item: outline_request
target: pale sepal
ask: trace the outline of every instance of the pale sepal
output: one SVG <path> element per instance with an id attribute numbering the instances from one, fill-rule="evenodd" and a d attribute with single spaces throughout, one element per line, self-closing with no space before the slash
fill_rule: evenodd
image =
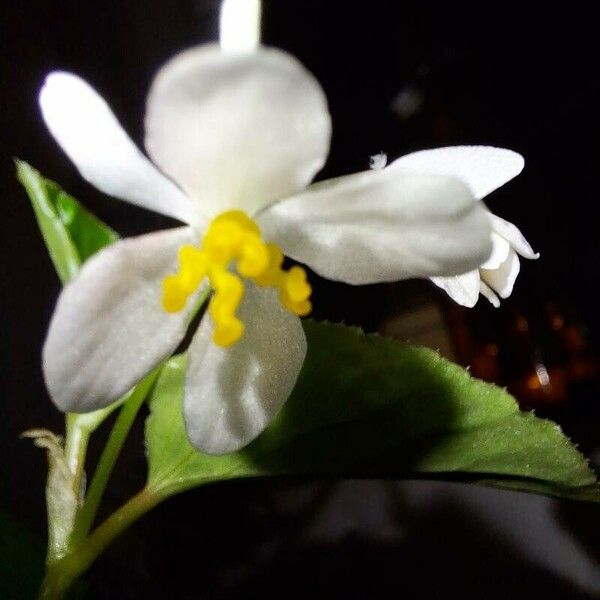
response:
<path id="1" fill-rule="evenodd" d="M 435 149 L 418 151 L 401 157 L 389 166 L 393 169 L 401 169 L 408 172 L 419 172 L 457 177 L 468 184 L 476 199 L 481 199 L 508 182 L 519 174 L 524 166 L 524 158 L 519 154 L 511 150 L 487 146 L 450 146 Z"/>
<path id="2" fill-rule="evenodd" d="M 64 412 L 85 412 L 105 407 L 121 397 L 175 349 L 185 334 L 189 317 L 194 308 L 194 295 L 183 312 L 167 314 L 162 307 L 162 279 L 177 269 L 177 252 L 182 245 L 196 241 L 196 235 L 192 229 L 184 227 L 122 240 L 104 249 L 86 262 L 77 276 L 65 286 L 58 300 L 43 350 L 44 375 L 52 400 Z"/>
<path id="3" fill-rule="evenodd" d="M 323 277 L 356 285 L 395 281 L 413 277 L 450 276 L 477 268 L 491 253 L 490 228 L 484 207 L 475 201 L 467 186 L 454 177 L 403 172 L 389 168 L 372 170 L 315 184 L 303 192 L 269 207 L 257 216 L 257 220 L 266 239 L 275 240 L 288 256 L 307 265 Z"/>
<path id="4" fill-rule="evenodd" d="M 459 305 L 471 308 L 477 303 L 480 291 L 480 276 L 478 270 L 474 270 L 467 273 L 459 275 L 447 277 L 432 277 L 431 280 L 435 285 L 442 289 Z"/>
<path id="5" fill-rule="evenodd" d="M 231 208 L 243 209 L 250 215 L 270 203 L 304 188 L 323 166 L 329 150 L 331 127 L 326 98 L 318 82 L 295 58 L 280 50 L 264 48 L 248 53 L 225 53 L 216 45 L 202 45 L 179 54 L 160 69 L 152 84 L 147 100 L 145 146 L 153 160 L 194 199 L 200 209 L 212 216 Z"/>
<path id="6" fill-rule="evenodd" d="M 535 252 L 520 230 L 512 223 L 503 219 L 492 213 L 488 213 L 489 218 L 494 232 L 506 240 L 515 251 L 525 258 L 532 260 L 539 258 L 540 254 Z"/>
<path id="7" fill-rule="evenodd" d="M 480 273 L 482 281 L 484 282 L 503 299 L 509 298 L 513 290 L 515 282 L 520 270 L 520 261 L 517 253 L 511 248 L 506 259 L 498 268 L 491 270 L 481 268 Z"/>
<path id="8" fill-rule="evenodd" d="M 216 346 L 212 340 L 214 327 L 210 316 L 205 314 L 188 350 L 188 366 L 185 385 L 184 412 L 189 439 L 200 451 L 210 454 L 223 454 L 235 451 L 249 443 L 261 433 L 290 395 L 302 366 L 306 351 L 306 339 L 299 318 L 289 312 L 281 305 L 277 291 L 271 288 L 261 288 L 247 281 L 245 293 L 238 315 L 246 327 L 242 339 L 231 347 L 223 348 Z"/>
<path id="9" fill-rule="evenodd" d="M 126 133 L 106 102 L 87 82 L 72 73 L 57 71 L 48 75 L 40 92 L 39 101 L 43 117 L 51 133 L 85 179 L 101 191 L 111 196 L 175 218 L 186 223 L 201 224 L 202 219 L 188 198 L 144 156 Z"/>

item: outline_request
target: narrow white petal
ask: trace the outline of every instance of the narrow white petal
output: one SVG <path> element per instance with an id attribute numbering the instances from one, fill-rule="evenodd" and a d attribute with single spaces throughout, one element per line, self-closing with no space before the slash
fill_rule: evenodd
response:
<path id="1" fill-rule="evenodd" d="M 483 296 L 496 308 L 500 308 L 500 301 L 498 297 L 490 287 L 482 281 L 480 283 L 480 291 Z"/>
<path id="2" fill-rule="evenodd" d="M 155 168 L 130 139 L 107 104 L 89 84 L 75 75 L 64 72 L 54 72 L 47 77 L 40 92 L 39 101 L 43 117 L 51 133 L 85 179 L 106 194 L 175 218 L 187 223 L 198 222 L 199 216 L 193 213 L 194 205 L 181 190 Z"/>
<path id="3" fill-rule="evenodd" d="M 479 296 L 480 288 L 480 278 L 478 270 L 473 271 L 460 275 L 448 277 L 432 277 L 431 280 L 434 284 L 442 289 L 456 302 L 460 305 L 471 308 L 476 304 Z"/>
<path id="4" fill-rule="evenodd" d="M 231 348 L 216 347 L 212 341 L 213 324 L 209 316 L 205 315 L 190 346 L 184 398 L 184 412 L 188 436 L 192 444 L 202 451 L 211 454 L 222 454 L 234 451 L 246 445 L 261 433 L 289 396 L 294 387 L 306 354 L 306 340 L 300 319 L 282 308 L 276 290 L 263 289 L 248 283 L 239 314 L 246 328 L 243 338 Z"/>
<path id="5" fill-rule="evenodd" d="M 219 40 L 221 49 L 226 52 L 250 52 L 256 50 L 260 44 L 261 12 L 261 5 L 260 0 L 224 0 L 221 7 L 220 18 Z"/>
<path id="6" fill-rule="evenodd" d="M 224 53 L 214 44 L 192 49 L 178 55 L 161 69 L 154 80 L 147 101 L 146 130 L 146 147 L 152 159 L 212 215 L 231 208 L 240 208 L 251 213 L 306 186 L 323 165 L 329 149 L 331 125 L 325 96 L 318 82 L 296 59 L 281 51 L 262 48 L 252 53 Z"/>
<path id="7" fill-rule="evenodd" d="M 480 268 L 490 270 L 498 268 L 505 262 L 511 249 L 509 243 L 502 237 L 493 231 L 491 234 L 492 246 L 492 252 L 489 258 L 482 264 Z"/>
<path id="8" fill-rule="evenodd" d="M 488 213 L 493 230 L 507 241 L 515 251 L 525 258 L 530 259 L 537 259 L 540 255 L 534 251 L 518 228 L 513 224 L 491 213 Z"/>
<path id="9" fill-rule="evenodd" d="M 474 200 L 467 186 L 457 179 L 445 176 L 408 173 L 395 169 L 386 169 L 378 171 L 369 171 L 316 184 L 303 193 L 271 206 L 257 217 L 265 238 L 277 242 L 288 256 L 304 263 L 324 277 L 353 284 L 364 284 L 398 280 L 413 277 L 443 276 L 466 272 L 477 267 L 488 258 L 491 250 L 490 228 L 484 208 Z"/>
<path id="10" fill-rule="evenodd" d="M 421 151 L 405 155 L 394 162 L 391 166 L 417 172 L 434 173 L 458 177 L 469 185 L 475 197 L 480 199 L 486 196 L 512 179 L 520 173 L 524 166 L 524 158 L 519 154 L 510 150 L 486 146 L 452 146 L 447 147 Z"/>
<path id="11" fill-rule="evenodd" d="M 511 249 L 505 262 L 499 268 L 492 270 L 480 269 L 481 279 L 502 298 L 508 298 L 512 292 L 516 279 L 520 270 L 520 262 L 517 253 Z"/>
<path id="12" fill-rule="evenodd" d="M 176 270 L 178 247 L 192 241 L 192 230 L 186 227 L 146 235 L 120 241 L 96 254 L 85 263 L 81 271 L 64 289 L 59 298 L 49 329 L 43 351 L 43 368 L 48 389 L 54 402 L 61 410 L 71 412 L 86 412 L 104 407 L 119 398 L 164 358 L 176 348 L 185 333 L 189 310 L 174 314 L 164 312 L 161 302 L 161 281 L 167 274 Z"/>

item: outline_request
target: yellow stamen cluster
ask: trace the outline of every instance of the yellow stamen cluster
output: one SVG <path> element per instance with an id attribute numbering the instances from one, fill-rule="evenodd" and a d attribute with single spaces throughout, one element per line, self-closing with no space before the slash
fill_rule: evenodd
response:
<path id="1" fill-rule="evenodd" d="M 217 345 L 225 347 L 236 343 L 243 335 L 245 324 L 235 315 L 245 293 L 242 278 L 251 280 L 263 287 L 274 287 L 279 290 L 281 302 L 286 309 L 300 317 L 310 313 L 312 307 L 309 299 L 312 291 L 303 268 L 295 266 L 287 271 L 282 269 L 283 254 L 277 245 L 264 242 L 257 224 L 241 211 L 233 210 L 221 214 L 212 221 L 202 241 L 201 247 L 186 245 L 179 249 L 179 271 L 163 280 L 163 308 L 170 313 L 181 311 L 186 305 L 188 299 L 198 288 L 203 279 L 207 277 L 215 293 L 211 299 L 208 309 L 215 325 L 213 340 Z"/>

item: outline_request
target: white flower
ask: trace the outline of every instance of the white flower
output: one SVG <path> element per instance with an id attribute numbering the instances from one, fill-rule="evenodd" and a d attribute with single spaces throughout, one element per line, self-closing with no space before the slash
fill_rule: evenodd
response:
<path id="1" fill-rule="evenodd" d="M 217 215 L 238 208 L 255 217 L 264 239 L 278 243 L 285 253 L 326 277 L 359 285 L 415 277 L 448 276 L 475 268 L 491 254 L 490 229 L 486 212 L 461 180 L 443 175 L 422 174 L 403 163 L 410 155 L 381 170 L 371 170 L 306 187 L 324 163 L 328 153 L 331 127 L 325 96 L 317 81 L 296 59 L 278 49 L 254 48 L 251 34 L 248 48 L 206 45 L 179 54 L 158 72 L 147 98 L 145 147 L 162 174 L 134 145 L 104 101 L 88 84 L 72 74 L 56 72 L 48 76 L 39 98 L 42 112 L 50 131 L 85 179 L 107 194 L 178 219 L 187 225 L 118 242 L 91 258 L 60 295 L 44 347 L 43 360 L 45 378 L 53 401 L 63 411 L 86 412 L 111 404 L 178 347 L 186 332 L 195 302 L 207 288 L 206 280 L 195 289 L 186 286 L 185 298 L 170 295 L 168 284 L 178 268 L 178 252 L 198 253 L 212 239 Z M 306 342 L 299 317 L 283 306 L 276 289 L 261 286 L 258 274 L 245 277 L 245 292 L 236 275 L 234 307 L 226 306 L 226 294 L 219 288 L 190 343 L 184 397 L 185 422 L 190 440 L 200 451 L 222 454 L 240 448 L 258 436 L 291 393 L 305 358 Z M 245 328 L 238 342 L 223 348 L 214 343 L 223 309 L 227 326 L 239 320 Z M 310 290 L 300 276 L 292 281 L 302 308 Z M 248 229 L 253 248 L 264 248 L 263 240 Z M 235 225 L 239 212 L 225 217 L 225 227 Z M 178 277 L 187 278 L 181 253 Z"/>
<path id="2" fill-rule="evenodd" d="M 519 255 L 528 259 L 535 259 L 539 258 L 518 228 L 513 224 L 487 211 L 487 215 L 492 229 L 492 255 L 476 269 L 462 274 L 449 277 L 430 277 L 435 284 L 446 291 L 451 298 L 463 306 L 474 307 L 481 293 L 497 308 L 500 304 L 499 297 L 505 299 L 511 295 L 520 267 Z M 417 152 L 404 157 L 400 161 L 405 167 L 420 172 L 458 177 L 467 183 L 475 197 L 480 200 L 515 177 L 523 170 L 524 158 L 516 152 L 491 147 L 475 146 L 463 146 L 442 148 Z"/>

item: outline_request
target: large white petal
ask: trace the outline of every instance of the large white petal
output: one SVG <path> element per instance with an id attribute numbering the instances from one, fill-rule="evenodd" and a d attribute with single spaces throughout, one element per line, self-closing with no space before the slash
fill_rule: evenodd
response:
<path id="1" fill-rule="evenodd" d="M 501 298 L 508 298 L 512 292 L 516 279 L 520 270 L 520 262 L 517 253 L 511 248 L 506 260 L 499 268 L 491 270 L 481 269 L 480 274 L 482 279 L 492 290 L 496 291 Z"/>
<path id="2" fill-rule="evenodd" d="M 449 277 L 432 277 L 431 281 L 446 292 L 452 299 L 460 305 L 471 308 L 477 303 L 480 291 L 480 278 L 478 270 L 474 270 L 468 273 Z"/>
<path id="3" fill-rule="evenodd" d="M 537 259 L 540 255 L 534 251 L 518 228 L 513 224 L 491 213 L 488 213 L 493 230 L 505 239 L 515 251 L 525 258 L 530 259 Z"/>
<path id="4" fill-rule="evenodd" d="M 395 169 L 364 172 L 320 183 L 310 187 L 303 193 L 271 206 L 256 217 L 266 239 L 276 241 L 287 255 L 307 265 L 324 277 L 353 284 L 364 284 L 398 280 L 413 277 L 443 276 L 464 273 L 477 267 L 488 258 L 491 251 L 490 228 L 485 209 L 474 200 L 467 186 L 457 179 L 445 176 L 408 173 Z"/>
<path id="5" fill-rule="evenodd" d="M 206 44 L 179 54 L 161 69 L 153 82 L 147 101 L 146 130 L 146 147 L 153 160 L 213 215 L 231 208 L 240 208 L 251 213 L 306 186 L 323 165 L 329 150 L 331 127 L 325 95 L 316 79 L 293 57 L 279 50 L 262 48 L 256 52 L 242 53 L 222 52 L 218 46 Z"/>
<path id="6" fill-rule="evenodd" d="M 458 177 L 469 185 L 475 197 L 480 199 L 486 196 L 512 179 L 520 173 L 524 166 L 524 158 L 519 154 L 510 150 L 486 146 L 453 146 L 420 151 L 403 156 L 390 165 L 391 168 L 400 168 L 411 171 L 442 174 Z"/>
<path id="7" fill-rule="evenodd" d="M 243 338 L 232 347 L 222 348 L 215 346 L 212 340 L 213 325 L 210 317 L 205 315 L 189 349 L 189 360 L 185 385 L 184 410 L 187 432 L 192 444 L 202 451 L 211 454 L 222 454 L 234 451 L 246 445 L 261 433 L 289 396 L 294 387 L 306 354 L 306 340 L 300 320 L 282 307 L 276 291 L 272 289 L 261 289 L 248 282 L 239 315 L 246 327 Z"/>
<path id="8" fill-rule="evenodd" d="M 63 411 L 86 412 L 104 407 L 120 397 L 165 357 L 175 349 L 184 335 L 190 308 L 177 314 L 166 314 L 161 305 L 162 279 L 177 268 L 177 251 L 180 246 L 192 241 L 192 229 L 184 227 L 120 241 L 96 254 L 85 263 L 81 271 L 62 291 L 52 319 L 43 351 L 43 368 L 48 389 L 55 404 Z"/>
<path id="9" fill-rule="evenodd" d="M 198 222 L 199 216 L 194 213 L 194 205 L 179 188 L 157 170 L 135 145 L 125 132 L 107 104 L 89 84 L 75 75 L 64 72 L 54 72 L 48 76 L 40 92 L 39 101 L 43 117 L 51 133 L 85 179 L 105 193 L 143 207 L 175 218 L 187 223 Z"/>

